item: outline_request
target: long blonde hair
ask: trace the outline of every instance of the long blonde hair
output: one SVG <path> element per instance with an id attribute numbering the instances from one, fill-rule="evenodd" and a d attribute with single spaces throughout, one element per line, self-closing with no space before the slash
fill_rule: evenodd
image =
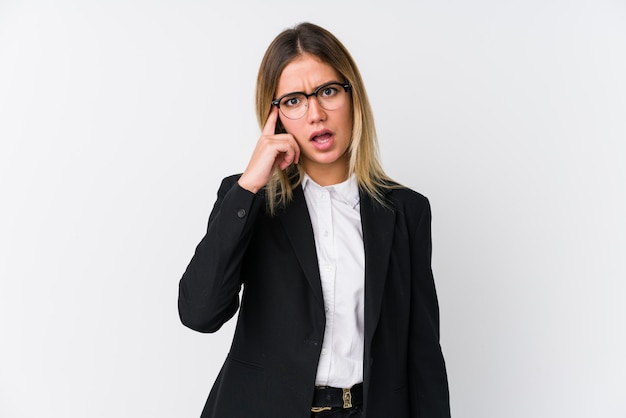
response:
<path id="1" fill-rule="evenodd" d="M 296 58 L 305 54 L 314 56 L 332 67 L 348 82 L 352 85 L 351 91 L 353 118 L 352 136 L 349 148 L 349 174 L 355 173 L 359 188 L 383 204 L 384 190 L 395 184 L 385 173 L 380 163 L 377 139 L 373 115 L 359 70 L 347 49 L 333 34 L 319 26 L 306 22 L 282 31 L 270 44 L 262 60 L 257 77 L 256 92 L 256 109 L 259 126 L 264 126 L 270 113 L 279 78 L 284 68 Z M 285 170 L 276 169 L 265 188 L 269 213 L 275 214 L 278 209 L 286 207 L 293 197 L 293 189 L 300 184 L 303 175 L 301 166 L 291 165 Z"/>

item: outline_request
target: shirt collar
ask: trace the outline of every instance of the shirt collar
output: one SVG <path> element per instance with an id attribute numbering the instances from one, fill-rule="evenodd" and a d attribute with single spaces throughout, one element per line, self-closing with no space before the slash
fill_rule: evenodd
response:
<path id="1" fill-rule="evenodd" d="M 351 174 L 349 178 L 343 182 L 328 186 L 320 186 L 305 172 L 302 182 L 302 187 L 304 191 L 310 183 L 314 187 L 327 189 L 340 198 L 352 208 L 356 207 L 360 200 L 358 184 L 355 173 Z"/>

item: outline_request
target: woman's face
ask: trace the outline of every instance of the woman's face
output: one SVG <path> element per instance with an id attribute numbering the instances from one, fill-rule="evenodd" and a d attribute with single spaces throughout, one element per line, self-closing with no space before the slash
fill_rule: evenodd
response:
<path id="1" fill-rule="evenodd" d="M 342 182 L 347 178 L 349 162 L 348 148 L 350 143 L 352 130 L 352 100 L 348 93 L 345 105 L 333 110 L 326 110 L 320 106 L 314 95 L 308 98 L 308 109 L 303 117 L 294 120 L 286 118 L 281 112 L 280 119 L 282 124 L 286 131 L 294 136 L 300 148 L 300 164 L 309 175 L 320 185 L 327 185 Z M 311 55 L 303 55 L 288 64 L 284 69 L 278 81 L 277 89 L 275 97 L 279 97 L 292 92 L 300 92 L 311 93 L 321 86 L 332 81 L 344 83 L 345 81 L 334 68 Z"/>

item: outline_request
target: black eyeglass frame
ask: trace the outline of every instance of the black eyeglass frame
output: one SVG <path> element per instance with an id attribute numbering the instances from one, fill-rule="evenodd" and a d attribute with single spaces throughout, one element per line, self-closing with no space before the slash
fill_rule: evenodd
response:
<path id="1" fill-rule="evenodd" d="M 315 96 L 322 90 L 332 85 L 338 85 L 342 87 L 346 93 L 350 90 L 352 86 L 349 82 L 343 83 L 334 81 L 323 84 L 316 89 L 311 93 L 309 95 L 305 92 L 291 92 L 284 95 L 274 100 L 270 103 L 280 109 L 280 102 L 286 97 L 300 94 L 306 97 L 307 103 L 308 108 L 308 101 L 310 97 Z"/>

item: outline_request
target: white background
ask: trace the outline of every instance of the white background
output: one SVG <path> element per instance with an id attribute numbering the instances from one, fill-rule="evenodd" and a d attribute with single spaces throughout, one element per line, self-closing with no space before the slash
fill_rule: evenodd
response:
<path id="1" fill-rule="evenodd" d="M 623 0 L 407 1 L 388 0 L 371 6 L 361 1 L 271 1 L 219 4 L 191 0 L 39 1 L 0 0 L 0 418 L 197 417 L 230 344 L 234 320 L 213 336 L 185 329 L 177 319 L 177 283 L 204 231 L 221 177 L 243 170 L 259 133 L 253 107 L 255 74 L 266 47 L 279 31 L 305 19 L 326 27 L 342 39 L 360 66 L 375 112 L 384 166 L 393 178 L 429 196 L 433 210 L 433 265 L 441 306 L 442 344 L 448 367 L 454 418 L 626 418 L 626 221 L 626 4 Z"/>

